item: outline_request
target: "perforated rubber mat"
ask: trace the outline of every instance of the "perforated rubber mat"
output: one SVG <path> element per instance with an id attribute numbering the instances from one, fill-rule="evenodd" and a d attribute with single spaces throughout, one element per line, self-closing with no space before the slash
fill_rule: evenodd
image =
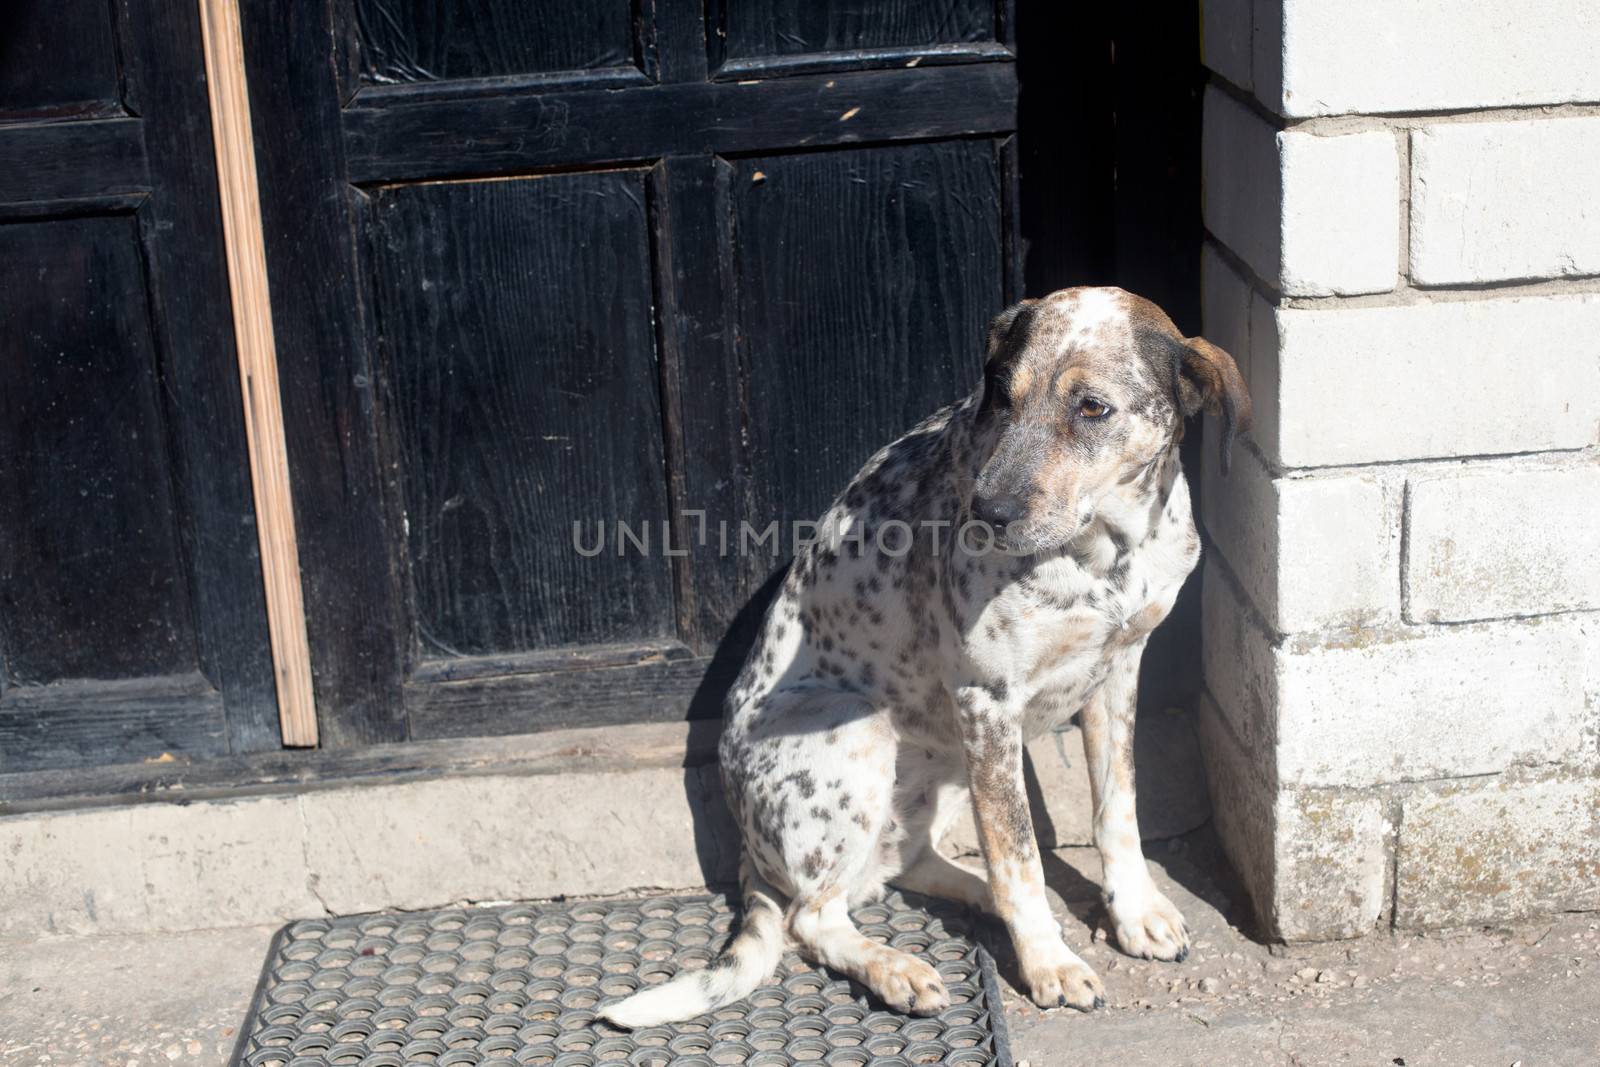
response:
<path id="1" fill-rule="evenodd" d="M 938 1017 L 910 1017 L 882 1009 L 862 987 L 785 954 L 776 983 L 763 986 L 748 998 L 698 1020 L 628 1032 L 597 1018 L 596 1008 L 713 958 L 734 920 L 723 896 L 527 905 L 298 921 L 277 932 L 231 1063 L 235 1067 L 568 1067 L 614 1064 L 636 1067 L 704 1067 L 742 1063 L 758 1067 L 812 1063 L 841 1067 L 929 1064 L 1012 1067 L 993 961 L 972 939 L 971 915 L 951 904 L 895 895 L 854 912 L 866 936 L 927 958 L 945 979 L 953 1005 Z"/>

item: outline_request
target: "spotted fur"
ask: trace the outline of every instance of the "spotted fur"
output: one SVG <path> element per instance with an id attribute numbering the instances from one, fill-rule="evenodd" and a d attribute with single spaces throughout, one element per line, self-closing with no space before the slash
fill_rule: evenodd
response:
<path id="1" fill-rule="evenodd" d="M 850 924 L 848 906 L 878 897 L 886 883 L 991 909 L 1010 929 L 1029 994 L 1039 1005 L 1089 1009 L 1102 1003 L 1101 981 L 1065 944 L 1048 905 L 1022 776 L 1025 741 L 1081 712 L 1109 914 L 1122 948 L 1133 955 L 1181 961 L 1190 944 L 1183 919 L 1152 882 L 1139 848 L 1131 752 L 1137 669 L 1150 631 L 1165 618 L 1200 549 L 1177 449 L 1185 417 L 1205 408 L 1247 427 L 1250 405 L 1231 358 L 1203 340 L 1184 338 L 1156 306 L 1118 289 L 1073 289 L 1006 310 L 991 326 L 984 386 L 874 455 L 822 518 L 819 541 L 797 555 L 729 698 L 720 754 L 727 797 L 739 823 L 760 915 L 713 965 L 739 977 L 716 985 L 691 973 L 609 1009 L 611 1019 L 633 1025 L 702 1013 L 749 994 L 770 972 L 777 948 L 777 899 L 784 897 L 783 926 L 807 957 L 857 979 L 896 1010 L 935 1014 L 950 1002 L 938 973 L 912 955 L 869 941 Z M 970 797 L 988 876 L 943 858 L 935 845 Z M 982 539 L 956 536 L 977 512 L 1006 512 L 1001 551 L 981 553 Z M 897 522 L 912 525 L 908 552 L 897 536 L 878 537 Z"/>

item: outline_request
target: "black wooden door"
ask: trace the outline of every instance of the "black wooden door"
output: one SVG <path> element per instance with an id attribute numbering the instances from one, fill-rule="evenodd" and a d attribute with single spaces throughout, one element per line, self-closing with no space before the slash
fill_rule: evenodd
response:
<path id="1" fill-rule="evenodd" d="M 1014 225 L 1016 87 L 1007 4 L 986 0 L 333 0 L 321 4 L 244 0 L 244 29 L 319 712 L 326 744 L 519 731 L 549 726 L 717 713 L 716 687 L 739 656 L 729 628 L 783 559 L 723 549 L 719 530 L 814 518 L 870 452 L 975 382 L 985 321 L 1021 288 Z M 594 534 L 602 520 L 611 531 L 600 555 L 575 550 L 573 523 Z M 612 544 L 618 520 L 649 541 Z"/>
<path id="2" fill-rule="evenodd" d="M 159 758 L 203 757 L 278 746 L 277 715 L 232 337 L 197 6 L 156 0 L 24 0 L 0 10 L 0 772 Z"/>

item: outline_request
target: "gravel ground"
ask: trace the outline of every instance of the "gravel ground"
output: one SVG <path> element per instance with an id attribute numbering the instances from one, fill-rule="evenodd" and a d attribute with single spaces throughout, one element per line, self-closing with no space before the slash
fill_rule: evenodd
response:
<path id="1" fill-rule="evenodd" d="M 1007 1011 L 1016 1056 L 1032 1067 L 1267 1064 L 1278 1065 L 1366 1064 L 1381 1067 L 1593 1067 L 1600 1064 L 1600 914 L 1568 914 L 1507 928 L 1460 931 L 1419 937 L 1376 934 L 1357 941 L 1285 949 L 1256 944 L 1240 926 L 1243 910 L 1238 894 L 1219 871 L 1207 830 L 1152 848 L 1160 885 L 1184 911 L 1195 934 L 1194 951 L 1184 965 L 1131 961 L 1106 943 L 1097 893 L 1098 864 L 1092 849 L 1060 849 L 1046 865 L 1070 942 L 1107 982 L 1108 1007 L 1089 1015 L 1066 1010 L 1042 1012 L 1010 992 Z M 256 927 L 166 935 L 62 939 L 0 944 L 0 1067 L 216 1067 L 227 1059 L 254 986 L 272 930 Z M 1012 973 L 1008 952 L 996 944 L 1003 976 Z"/>
<path id="2" fill-rule="evenodd" d="M 1108 1006 L 1099 1012 L 1041 1011 L 1010 989 L 1006 1000 L 1015 1054 L 1035 1067 L 1116 1064 L 1204 1065 L 1251 1064 L 1294 1065 L 1368 1064 L 1389 1067 L 1595 1067 L 1600 1064 L 1600 914 L 1566 914 L 1512 927 L 1453 931 L 1417 936 L 1377 933 L 1358 940 L 1311 946 L 1265 946 L 1250 940 L 1243 901 L 1219 869 L 1208 830 L 1151 848 L 1159 883 L 1189 919 L 1195 943 L 1185 964 L 1133 961 L 1108 944 L 1097 888 L 1099 860 L 1092 849 L 1061 849 L 1046 870 L 1064 921 L 1067 940 L 1106 981 Z M 1011 975 L 1008 955 L 995 945 L 1003 974 Z"/>

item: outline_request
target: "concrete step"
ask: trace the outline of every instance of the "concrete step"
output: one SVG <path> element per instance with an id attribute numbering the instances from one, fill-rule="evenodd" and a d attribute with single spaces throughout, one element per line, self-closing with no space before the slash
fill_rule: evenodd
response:
<path id="1" fill-rule="evenodd" d="M 242 789 L 204 775 L 164 775 L 135 795 L 116 798 L 58 796 L 40 811 L 10 799 L 0 825 L 0 943 L 57 934 L 100 935 L 274 924 L 305 916 L 438 907 L 456 903 L 628 894 L 729 885 L 737 880 L 738 839 L 721 793 L 714 752 L 717 723 L 678 723 L 558 731 L 525 737 L 376 747 L 318 777 L 264 771 Z M 1204 780 L 1188 715 L 1156 715 L 1139 726 L 1141 813 L 1149 837 L 1169 837 L 1193 828 L 1207 818 Z M 1030 747 L 1041 841 L 1048 847 L 1087 844 L 1090 801 L 1076 729 L 1039 739 Z M 954 853 L 974 850 L 971 829 L 957 826 L 948 847 Z"/>

